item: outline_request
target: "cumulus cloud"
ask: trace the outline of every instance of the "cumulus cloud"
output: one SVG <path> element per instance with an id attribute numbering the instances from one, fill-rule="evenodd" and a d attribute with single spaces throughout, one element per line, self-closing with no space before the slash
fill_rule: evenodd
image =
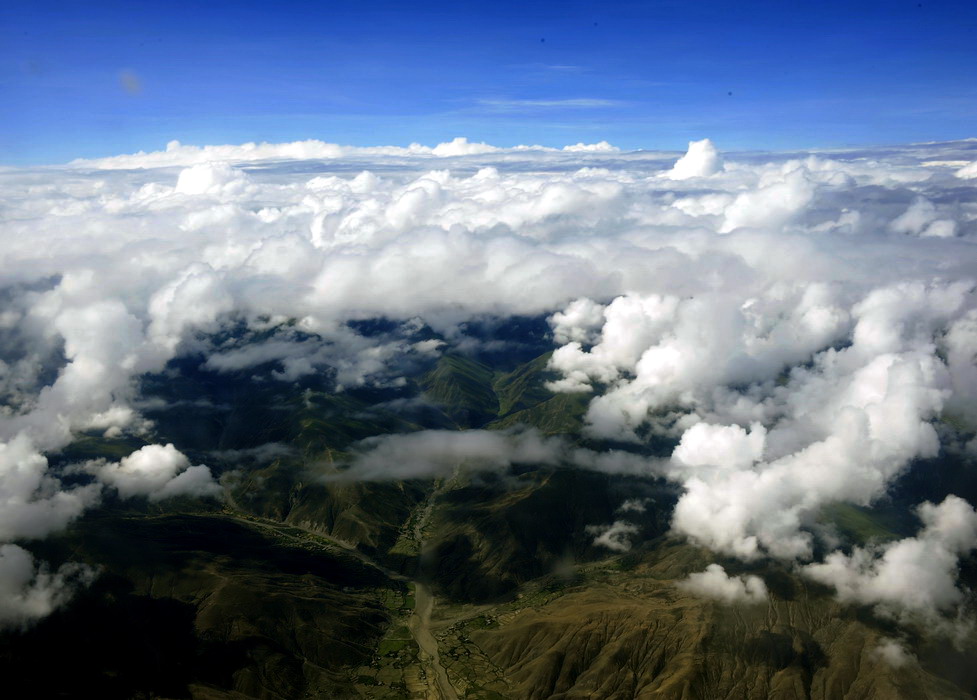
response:
<path id="1" fill-rule="evenodd" d="M 220 487 L 213 479 L 208 467 L 201 465 L 191 466 L 188 459 L 171 444 L 145 446 L 125 457 L 118 463 L 95 463 L 89 467 L 99 480 L 116 489 L 122 498 L 145 496 L 154 501 L 176 496 L 188 496 L 201 497 L 214 496 L 220 493 Z"/>
<path id="2" fill-rule="evenodd" d="M 246 189 L 248 180 L 244 173 L 223 162 L 207 163 L 192 166 L 181 171 L 177 179 L 176 188 L 176 193 L 191 195 L 202 195 L 209 194 L 217 196 L 224 195 L 234 195 Z"/>
<path id="3" fill-rule="evenodd" d="M 603 153 L 617 153 L 621 150 L 606 141 L 601 141 L 593 144 L 587 144 L 580 142 L 576 144 L 564 146 L 563 150 L 567 152 L 582 153 L 580 152 Z"/>
<path id="4" fill-rule="evenodd" d="M 550 386 L 559 390 L 582 390 L 599 383 L 607 388 L 589 404 L 588 418 L 592 435 L 638 441 L 637 430 L 662 416 L 679 439 L 668 476 L 686 487 L 673 518 L 673 528 L 715 549 L 746 558 L 771 554 L 789 559 L 811 555 L 812 537 L 804 528 L 824 504 L 837 500 L 866 504 L 881 496 L 912 459 L 936 456 L 940 441 L 931 422 L 952 398 L 971 405 L 974 395 L 970 326 L 974 302 L 972 282 L 899 283 L 849 297 L 840 289 L 814 284 L 740 302 L 723 297 L 619 297 L 604 309 L 605 325 L 589 351 L 573 340 L 554 352 L 550 365 L 564 376 Z M 568 340 L 573 332 L 557 325 Z"/>
<path id="5" fill-rule="evenodd" d="M 43 538 L 50 533 L 60 530 L 90 507 L 98 502 L 100 495 L 98 486 L 64 487 L 59 480 L 48 472 L 48 462 L 45 456 L 38 452 L 26 436 L 20 435 L 6 443 L 0 442 L 0 540 L 29 539 Z"/>
<path id="6" fill-rule="evenodd" d="M 973 179 L 977 178 L 977 160 L 964 166 L 955 172 L 956 177 L 963 179 Z"/>
<path id="7" fill-rule="evenodd" d="M 497 152 L 499 149 L 483 142 L 474 143 L 469 141 L 464 137 L 456 137 L 452 141 L 440 144 L 431 150 L 432 155 L 439 156 L 459 156 L 474 155 Z"/>
<path id="8" fill-rule="evenodd" d="M 936 206 L 930 201 L 924 198 L 918 198 L 900 216 L 893 220 L 890 226 L 896 232 L 929 237 L 952 237 L 956 231 L 956 222 L 950 219 L 940 219 Z"/>
<path id="9" fill-rule="evenodd" d="M 0 545 L 0 628 L 22 628 L 48 615 L 69 601 L 77 589 L 89 585 L 97 575 L 97 571 L 85 565 L 74 563 L 63 564 L 56 572 L 50 572 L 44 564 L 36 564 L 32 555 L 21 547 L 11 544 Z"/>
<path id="10" fill-rule="evenodd" d="M 934 423 L 950 413 L 971 433 L 977 428 L 977 324 L 974 195 L 960 184 L 972 155 L 954 143 L 800 157 L 774 154 L 721 157 L 707 140 L 695 142 L 673 168 L 669 154 L 618 151 L 604 144 L 566 148 L 498 148 L 460 138 L 435 146 L 353 148 L 317 141 L 196 147 L 173 142 L 163 151 L 73 163 L 70 167 L 0 171 L 4 280 L 0 326 L 0 390 L 6 395 L 0 430 L 10 468 L 0 474 L 0 522 L 10 537 L 42 537 L 97 502 L 99 488 L 66 488 L 49 470 L 45 456 L 83 429 L 112 435 L 149 429 L 138 410 L 137 378 L 188 352 L 203 353 L 209 371 L 238 371 L 271 361 L 283 382 L 331 371 L 339 388 L 397 381 L 395 367 L 406 357 L 438 351 L 437 340 L 357 332 L 348 322 L 376 318 L 430 328 L 450 340 L 465 321 L 486 316 L 549 314 L 555 342 L 552 389 L 592 393 L 587 415 L 588 438 L 637 442 L 665 434 L 679 445 L 669 461 L 653 461 L 628 453 L 572 449 L 536 436 L 417 436 L 403 475 L 431 476 L 464 461 L 499 470 L 524 458 L 623 473 L 665 475 L 683 490 L 672 524 L 676 532 L 728 554 L 809 559 L 814 551 L 810 525 L 827 502 L 873 503 L 914 460 L 938 454 L 942 438 Z M 396 450 L 381 440 L 366 446 L 349 471 L 364 478 L 397 478 Z M 272 335 L 250 347 L 206 342 L 229 324 Z M 164 484 L 207 491 L 205 473 L 185 463 L 176 464 Z M 119 464 L 105 473 L 158 495 Z"/>
<path id="11" fill-rule="evenodd" d="M 857 547 L 849 554 L 833 551 L 823 562 L 806 565 L 803 569 L 805 574 L 815 580 L 835 588 L 840 600 L 874 606 L 880 614 L 902 620 L 922 619 L 931 624 L 939 620 L 939 614 L 952 611 L 963 602 L 965 595 L 955 584 L 959 558 L 977 547 L 977 511 L 969 504 L 957 496 L 949 496 L 938 505 L 926 502 L 916 510 L 925 527 L 916 536 L 868 548 Z"/>
<path id="12" fill-rule="evenodd" d="M 19 434 L 8 442 L 0 442 L 0 541 L 39 539 L 64 528 L 86 510 L 99 502 L 101 494 L 99 484 L 68 487 L 48 471 L 48 462 L 25 434 Z M 15 544 L 0 544 L 0 628 L 23 627 L 45 616 L 68 601 L 78 587 L 88 585 L 96 573 L 85 565 L 68 563 L 52 574 L 44 564 L 35 565 L 33 555 Z"/>
<path id="13" fill-rule="evenodd" d="M 757 188 L 740 194 L 723 211 L 724 221 L 720 229 L 720 233 L 726 233 L 741 227 L 764 228 L 778 228 L 789 222 L 810 203 L 814 196 L 816 189 L 809 172 L 802 168 L 785 169 L 783 173 L 773 173 L 762 179 Z"/>
<path id="14" fill-rule="evenodd" d="M 605 319 L 603 306 L 589 299 L 584 298 L 573 301 L 562 311 L 558 311 L 548 319 L 553 330 L 554 340 L 561 345 L 573 342 L 579 344 L 592 344 L 598 332 L 604 324 Z"/>
<path id="15" fill-rule="evenodd" d="M 722 159 L 713 142 L 709 138 L 698 141 L 690 141 L 685 155 L 678 159 L 668 174 L 671 179 L 678 180 L 714 175 L 722 169 Z"/>
<path id="16" fill-rule="evenodd" d="M 713 599 L 729 604 L 740 603 L 762 603 L 767 601 L 768 595 L 766 586 L 762 579 L 754 575 L 742 576 L 729 576 L 721 565 L 713 563 L 707 566 L 703 572 L 690 574 L 688 578 L 676 584 L 682 589 L 696 596 Z"/>
<path id="17" fill-rule="evenodd" d="M 738 425 L 720 426 L 700 422 L 684 432 L 680 442 L 673 452 L 673 459 L 685 468 L 708 467 L 737 470 L 750 467 L 761 459 L 765 444 L 766 429 L 758 423 L 754 424 L 749 433 Z"/>

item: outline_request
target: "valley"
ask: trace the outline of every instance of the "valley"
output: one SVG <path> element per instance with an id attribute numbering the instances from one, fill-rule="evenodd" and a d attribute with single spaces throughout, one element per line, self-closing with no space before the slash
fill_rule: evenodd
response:
<path id="1" fill-rule="evenodd" d="M 560 699 L 608 698 L 973 698 L 977 675 L 966 660 L 977 647 L 974 635 L 955 644 L 902 628 L 862 607 L 837 602 L 830 590 L 773 561 L 744 562 L 718 556 L 669 532 L 676 489 L 657 477 L 531 464 L 487 471 L 465 460 L 446 463 L 440 476 L 400 479 L 350 479 L 343 476 L 360 440 L 391 431 L 531 428 L 588 447 L 596 447 L 581 431 L 583 397 L 548 392 L 545 354 L 499 361 L 495 365 L 449 353 L 415 380 L 421 407 L 393 411 L 394 397 L 328 393 L 317 387 L 253 386 L 249 377 L 208 377 L 192 367 L 159 390 L 224 398 L 191 419 L 165 408 L 154 414 L 160 437 L 221 470 L 224 497 L 213 501 L 109 502 L 37 548 L 51 562 L 80 559 L 100 568 L 99 579 L 70 605 L 26 632 L 5 633 L 0 641 L 0 669 L 30 668 L 18 693 L 52 697 L 68 692 L 70 677 L 104 697 L 291 698 Z M 678 584 L 716 560 L 732 573 L 761 577 L 771 595 L 759 604 L 730 604 L 694 596 Z M 903 536 L 911 528 L 885 511 L 839 505 L 823 512 L 824 521 L 852 543 Z M 63 451 L 62 463 L 131 452 L 139 443 L 87 436 Z M 634 528 L 630 546 L 617 552 L 598 545 L 589 527 L 624 519 Z M 895 668 L 875 651 L 893 635 L 907 641 L 915 657 Z M 42 671 L 51 648 L 67 654 L 63 673 L 53 676 Z M 634 454 L 667 454 L 674 444 L 652 441 Z M 101 627 L 106 639 L 90 644 L 83 630 Z M 280 445 L 264 459 L 254 447 Z M 624 513 L 620 505 L 629 500 L 643 504 Z"/>

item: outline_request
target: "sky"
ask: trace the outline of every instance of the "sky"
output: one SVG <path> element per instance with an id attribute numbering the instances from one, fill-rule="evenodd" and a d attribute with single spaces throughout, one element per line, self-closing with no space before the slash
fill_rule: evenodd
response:
<path id="1" fill-rule="evenodd" d="M 480 3 L 464 2 L 192 3 L 4 2 L 0 21 L 0 164 L 42 164 L 161 148 L 170 140 L 199 144 L 315 139 L 351 145 L 438 143 L 459 136 L 509 147 L 520 143 L 553 146 L 606 140 L 624 149 L 683 149 L 687 141 L 708 136 L 725 150 L 812 148 L 957 139 L 973 136 L 977 116 L 976 4 L 971 2 L 742 2 Z"/>

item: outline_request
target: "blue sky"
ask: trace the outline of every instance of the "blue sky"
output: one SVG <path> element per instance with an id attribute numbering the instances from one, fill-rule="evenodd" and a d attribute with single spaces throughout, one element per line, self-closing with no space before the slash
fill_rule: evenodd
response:
<path id="1" fill-rule="evenodd" d="M 530 9 L 516 2 L 299 2 L 28 3 L 7 1 L 0 11 L 0 164 L 45 163 L 164 147 L 171 138 L 192 144 L 316 139 L 354 145 L 437 143 L 459 135 L 500 145 L 527 143 L 550 145 L 606 140 L 625 148 L 683 148 L 688 139 L 710 137 L 723 149 L 784 149 L 952 139 L 977 135 L 977 3 L 971 2 L 732 2 L 533 3 Z"/>

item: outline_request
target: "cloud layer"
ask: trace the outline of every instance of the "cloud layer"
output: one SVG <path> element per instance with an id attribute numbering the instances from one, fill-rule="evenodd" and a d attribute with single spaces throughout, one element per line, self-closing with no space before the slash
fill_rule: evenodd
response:
<path id="1" fill-rule="evenodd" d="M 407 461 L 393 473 L 386 455 L 395 438 L 379 439 L 353 465 L 365 479 L 428 474 L 469 458 L 499 469 L 515 460 L 548 458 L 632 473 L 661 473 L 683 488 L 672 527 L 695 541 L 735 556 L 810 560 L 815 549 L 810 526 L 826 503 L 867 504 L 880 497 L 913 460 L 933 456 L 942 448 L 939 422 L 950 415 L 967 438 L 977 427 L 977 272 L 977 195 L 972 184 L 972 152 L 965 142 L 834 153 L 721 155 L 708 140 L 692 142 L 686 155 L 618 151 L 608 144 L 502 149 L 457 138 L 436 146 L 352 148 L 317 141 L 196 147 L 172 143 L 163 151 L 74 163 L 62 168 L 0 170 L 3 302 L 0 314 L 0 461 L 0 526 L 5 540 L 45 536 L 96 503 L 104 481 L 123 495 L 212 492 L 207 475 L 169 446 L 155 445 L 120 463 L 94 469 L 101 482 L 68 489 L 49 470 L 45 455 L 65 445 L 77 431 L 146 432 L 149 427 L 136 408 L 136 378 L 185 352 L 204 352 L 215 371 L 240 371 L 267 361 L 280 362 L 279 380 L 331 371 L 340 387 L 398 381 L 390 368 L 404 357 L 438 354 L 438 344 L 413 335 L 423 326 L 452 337 L 464 321 L 488 315 L 550 315 L 556 349 L 554 390 L 592 392 L 586 428 L 593 438 L 642 442 L 665 434 L 679 443 L 669 463 L 652 465 L 626 453 L 584 454 L 531 435 L 396 438 L 428 460 Z M 200 339 L 234 322 L 265 338 L 251 346 L 215 347 Z M 377 337 L 362 335 L 346 322 L 377 317 L 388 319 L 399 330 Z"/>

